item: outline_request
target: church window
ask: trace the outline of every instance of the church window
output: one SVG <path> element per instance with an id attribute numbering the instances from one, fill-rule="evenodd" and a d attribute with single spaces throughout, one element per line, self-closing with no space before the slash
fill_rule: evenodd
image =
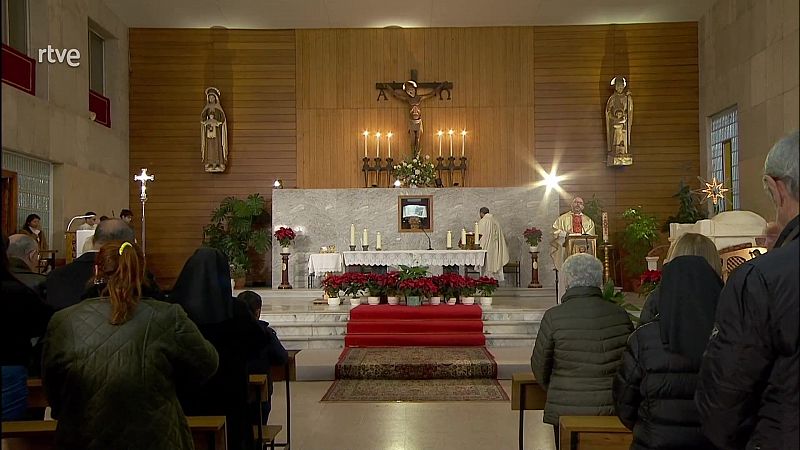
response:
<path id="1" fill-rule="evenodd" d="M 24 54 L 28 54 L 29 46 L 29 17 L 28 0 L 2 0 L 3 32 L 2 39 L 5 44 Z"/>
<path id="2" fill-rule="evenodd" d="M 17 176 L 18 189 L 17 210 L 17 229 L 21 229 L 26 219 L 29 214 L 38 214 L 41 218 L 41 225 L 42 231 L 48 239 L 48 242 L 52 242 L 51 230 L 52 192 L 52 164 L 48 162 L 15 153 L 3 149 L 2 156 L 2 163 L 3 169 L 15 172 Z"/>
<path id="3" fill-rule="evenodd" d="M 720 211 L 740 209 L 739 163 L 738 110 L 735 106 L 712 116 L 709 136 L 711 160 L 711 176 L 715 178 L 729 190 L 730 195 L 726 195 L 725 199 L 720 202 Z"/>

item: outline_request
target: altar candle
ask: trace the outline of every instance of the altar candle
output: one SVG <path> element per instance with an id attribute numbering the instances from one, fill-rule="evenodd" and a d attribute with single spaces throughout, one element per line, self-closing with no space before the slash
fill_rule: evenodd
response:
<path id="1" fill-rule="evenodd" d="M 380 157 L 379 156 L 380 146 L 381 133 L 379 132 L 378 132 L 375 134 L 377 142 L 376 151 L 376 158 Z"/>
<path id="2" fill-rule="evenodd" d="M 474 226 L 475 242 L 477 243 L 479 239 L 478 232 L 478 222 L 476 222 L 475 221 Z"/>
<path id="3" fill-rule="evenodd" d="M 604 243 L 608 243 L 609 238 L 608 236 L 609 232 L 608 227 L 608 215 L 606 211 L 602 212 L 602 235 Z"/>
<path id="4" fill-rule="evenodd" d="M 350 233 L 350 244 L 351 246 L 355 246 L 355 228 L 354 224 L 351 224 Z"/>
<path id="5" fill-rule="evenodd" d="M 364 137 L 364 156 L 365 158 L 369 156 L 367 154 L 368 148 L 368 141 L 369 133 L 366 129 L 362 134 Z"/>
<path id="6" fill-rule="evenodd" d="M 392 132 L 388 132 L 387 134 L 388 150 L 388 158 L 391 159 L 391 140 L 393 136 L 393 134 Z"/>
<path id="7" fill-rule="evenodd" d="M 368 231 L 366 228 L 363 230 L 362 241 L 362 245 L 368 245 Z"/>
<path id="8" fill-rule="evenodd" d="M 467 134 L 466 130 L 462 130 L 461 134 L 462 138 L 462 142 L 461 155 L 463 158 L 465 155 L 465 142 L 466 134 Z"/>
<path id="9" fill-rule="evenodd" d="M 442 130 L 439 130 L 437 133 L 439 144 L 439 149 L 438 156 L 441 157 L 442 155 L 442 142 L 443 134 L 444 134 Z"/>
<path id="10" fill-rule="evenodd" d="M 449 143 L 450 157 L 454 156 L 453 155 L 453 136 L 454 130 L 450 129 L 448 132 L 449 138 Z"/>
<path id="11" fill-rule="evenodd" d="M 447 249 L 452 248 L 452 233 L 449 229 L 447 232 L 447 236 L 446 247 L 449 248 Z"/>
<path id="12" fill-rule="evenodd" d="M 462 228 L 461 237 L 461 239 L 462 245 L 466 246 L 467 238 L 467 236 L 466 229 Z"/>
<path id="13" fill-rule="evenodd" d="M 381 233 L 377 231 L 376 236 L 376 249 L 381 249 L 382 247 Z"/>

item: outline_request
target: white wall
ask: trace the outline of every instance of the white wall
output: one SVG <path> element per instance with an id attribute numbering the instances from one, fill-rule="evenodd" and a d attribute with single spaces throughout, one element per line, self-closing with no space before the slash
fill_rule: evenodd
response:
<path id="1" fill-rule="evenodd" d="M 739 107 L 739 129 L 741 210 L 753 210 L 769 220 L 774 216 L 774 210 L 762 189 L 761 180 L 764 159 L 771 146 L 782 136 L 798 128 L 800 105 L 798 101 L 798 0 L 718 0 L 703 16 L 699 24 L 699 40 L 701 159 L 705 174 L 710 177 L 707 135 L 708 118 L 716 113 L 734 105 Z"/>
<path id="2" fill-rule="evenodd" d="M 120 209 L 127 207 L 129 182 L 128 151 L 129 126 L 128 117 L 128 28 L 101 0 L 30 0 L 30 56 L 36 59 L 38 49 L 50 46 L 61 49 L 77 48 L 81 53 L 81 65 L 75 69 L 65 64 L 37 64 L 36 97 L 2 83 L 2 147 L 54 163 L 53 196 L 53 232 L 52 247 L 59 250 L 59 257 L 64 257 L 63 231 L 70 217 L 92 209 L 101 215 L 119 214 Z M 111 101 L 112 129 L 89 120 L 88 101 L 89 77 L 88 42 L 88 23 L 90 19 L 108 33 L 105 46 L 106 76 L 106 95 Z"/>

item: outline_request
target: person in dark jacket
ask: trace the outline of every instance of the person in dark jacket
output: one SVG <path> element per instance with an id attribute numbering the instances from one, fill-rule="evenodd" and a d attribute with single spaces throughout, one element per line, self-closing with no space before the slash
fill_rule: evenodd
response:
<path id="1" fill-rule="evenodd" d="M 120 219 L 109 219 L 98 224 L 93 239 L 93 250 L 83 254 L 72 262 L 51 272 L 47 278 L 46 286 L 47 294 L 46 303 L 58 310 L 77 304 L 84 298 L 98 296 L 98 292 L 92 289 L 90 281 L 94 275 L 95 259 L 98 250 L 107 242 L 118 241 L 135 242 L 135 234 L 133 229 Z M 146 271 L 146 278 L 143 284 L 144 296 L 161 300 L 164 296 L 159 289 L 152 275 Z"/>
<path id="2" fill-rule="evenodd" d="M 673 259 L 665 266 L 660 287 L 659 312 L 653 320 L 637 328 L 630 336 L 621 366 L 614 380 L 613 391 L 616 412 L 623 424 L 634 432 L 631 450 L 715 450 L 710 442 L 702 435 L 698 413 L 694 404 L 694 393 L 702 356 L 712 329 L 717 302 L 723 283 L 718 273 L 701 256 L 680 256 Z"/>
<path id="3" fill-rule="evenodd" d="M 260 328 L 267 337 L 268 343 L 261 351 L 257 358 L 248 361 L 248 374 L 263 374 L 267 375 L 268 396 L 266 401 L 262 403 L 261 420 L 261 424 L 266 424 L 271 410 L 271 398 L 274 390 L 271 372 L 273 367 L 284 367 L 288 360 L 288 354 L 279 339 L 275 331 L 270 327 L 268 322 L 260 320 L 262 305 L 262 297 L 255 292 L 247 290 L 242 292 L 237 296 L 237 300 L 242 301 L 246 306 L 258 323 Z M 256 403 L 253 416 L 256 420 L 251 420 L 252 423 L 258 423 L 258 406 Z"/>
<path id="4" fill-rule="evenodd" d="M 721 259 L 715 244 L 707 237 L 703 235 L 695 233 L 685 233 L 672 244 L 665 258 L 665 267 L 672 260 L 681 256 L 699 256 L 703 257 L 711 268 L 721 277 L 722 275 Z M 658 307 L 660 292 L 660 286 L 655 288 L 647 298 L 643 306 L 639 317 L 642 324 L 652 321 L 658 313 Z"/>
<path id="5" fill-rule="evenodd" d="M 14 276 L 36 292 L 39 297 L 44 298 L 46 277 L 38 272 L 39 254 L 39 249 L 36 241 L 32 238 L 25 234 L 16 234 L 9 237 L 9 245 L 7 251 L 10 269 Z"/>
<path id="6" fill-rule="evenodd" d="M 44 340 L 43 363 L 43 385 L 54 418 L 58 420 L 56 432 L 56 447 L 60 449 L 106 450 L 111 449 L 193 449 L 193 443 L 190 430 L 176 394 L 177 387 L 201 383 L 211 377 L 218 365 L 218 357 L 214 348 L 202 335 L 180 306 L 142 297 L 142 282 L 144 275 L 144 260 L 140 249 L 133 243 L 115 241 L 102 246 L 97 256 L 97 283 L 105 287 L 100 298 L 89 299 L 56 313 L 51 320 Z"/>
<path id="7" fill-rule="evenodd" d="M 27 387 L 28 370 L 34 350 L 31 340 L 43 336 L 52 312 L 32 290 L 13 275 L 9 269 L 6 252 L 7 242 L 3 235 L 0 256 L 0 280 L 2 284 L 2 299 L 0 299 L 0 339 L 3 349 L 0 355 L 0 372 L 2 372 L 2 420 L 16 420 L 24 418 L 27 407 L 28 392 Z"/>
<path id="8" fill-rule="evenodd" d="M 715 325 L 702 364 L 695 398 L 705 434 L 719 449 L 800 449 L 800 418 L 798 414 L 800 394 L 800 334 L 797 326 L 800 313 L 800 217 L 800 194 L 798 174 L 800 134 L 796 131 L 777 143 L 770 151 L 765 162 L 763 182 L 777 210 L 776 222 L 783 226 L 774 249 L 743 264 L 730 274 L 719 300 Z"/>
<path id="9" fill-rule="evenodd" d="M 611 388 L 628 336 L 634 330 L 627 311 L 604 299 L 601 291 L 603 267 L 596 257 L 586 254 L 574 254 L 563 263 L 562 271 L 567 289 L 560 304 L 546 311 L 536 338 L 531 363 L 537 381 L 547 393 L 543 422 L 553 424 L 557 446 L 559 416 L 564 415 L 614 415 L 614 409 Z"/>
<path id="10" fill-rule="evenodd" d="M 212 248 L 200 248 L 188 259 L 177 280 L 171 295 L 172 300 L 181 305 L 203 334 L 215 346 L 220 358 L 219 369 L 213 378 L 199 389 L 185 390 L 179 394 L 187 415 L 224 415 L 226 419 L 228 446 L 230 450 L 251 450 L 253 446 L 253 434 L 247 411 L 248 380 L 247 362 L 257 356 L 267 343 L 267 338 L 244 304 L 235 300 L 232 296 L 229 264 L 224 254 Z"/>

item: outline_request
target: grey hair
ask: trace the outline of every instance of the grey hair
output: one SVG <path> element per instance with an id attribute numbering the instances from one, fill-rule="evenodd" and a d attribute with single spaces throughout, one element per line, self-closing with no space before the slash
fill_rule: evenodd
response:
<path id="1" fill-rule="evenodd" d="M 478 211 L 482 214 L 487 214 L 489 213 L 489 209 L 487 207 L 483 207 Z"/>
<path id="2" fill-rule="evenodd" d="M 788 186 L 790 195 L 796 200 L 800 200 L 800 183 L 798 179 L 798 153 L 800 149 L 800 131 L 797 130 L 778 141 L 771 149 L 765 160 L 764 167 L 764 174 L 774 178 L 782 180 Z"/>
<path id="3" fill-rule="evenodd" d="M 26 260 L 31 252 L 37 250 L 38 246 L 37 242 L 29 236 L 24 234 L 14 234 L 9 237 L 9 244 L 6 252 L 8 257 Z"/>
<path id="4" fill-rule="evenodd" d="M 583 253 L 578 253 L 567 258 L 563 264 L 562 269 L 567 289 L 574 287 L 602 287 L 603 267 L 599 259 L 589 254 Z"/>
<path id="5" fill-rule="evenodd" d="M 106 243 L 113 241 L 121 241 L 133 243 L 135 242 L 135 231 L 126 223 L 120 219 L 109 219 L 99 223 L 97 227 L 93 239 L 93 244 L 98 248 Z"/>

